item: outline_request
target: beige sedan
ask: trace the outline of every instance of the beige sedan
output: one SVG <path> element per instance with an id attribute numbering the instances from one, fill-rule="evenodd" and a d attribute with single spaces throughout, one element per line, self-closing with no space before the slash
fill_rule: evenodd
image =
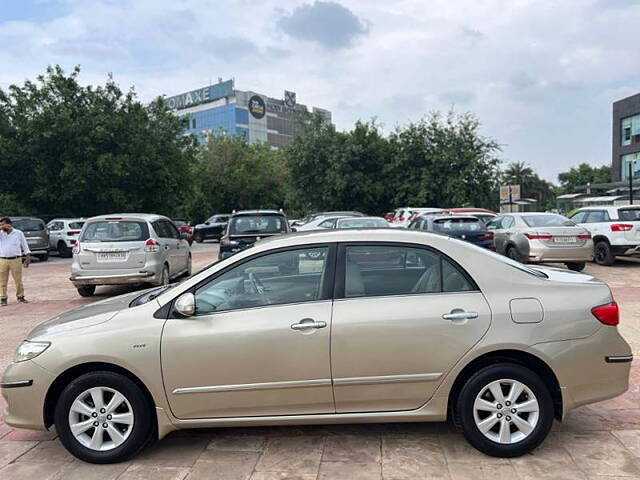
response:
<path id="1" fill-rule="evenodd" d="M 97 463 L 121 462 L 135 455 L 151 441 L 179 428 L 374 422 L 454 421 L 472 445 L 488 455 L 510 457 L 530 452 L 546 438 L 554 419 L 561 420 L 572 408 L 616 396 L 627 390 L 632 353 L 617 329 L 618 309 L 607 286 L 589 275 L 555 269 L 531 268 L 463 241 L 428 233 L 391 229 L 347 229 L 272 237 L 209 267 L 180 283 L 99 302 L 63 314 L 37 327 L 19 347 L 1 382 L 8 406 L 4 421 L 19 428 L 47 429 L 54 425 L 64 446 L 80 459 Z"/>

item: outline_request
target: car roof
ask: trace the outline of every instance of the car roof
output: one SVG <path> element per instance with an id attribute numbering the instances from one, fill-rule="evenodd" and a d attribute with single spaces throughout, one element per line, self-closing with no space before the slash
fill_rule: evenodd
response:
<path id="1" fill-rule="evenodd" d="M 488 214 L 497 215 L 494 211 L 487 209 L 471 207 L 462 207 L 460 208 L 453 208 L 447 209 L 448 212 L 453 213 L 484 213 Z"/>
<path id="2" fill-rule="evenodd" d="M 100 221 L 117 219 L 128 220 L 136 220 L 152 222 L 161 219 L 171 220 L 167 217 L 162 215 L 157 214 L 137 213 L 115 213 L 113 214 L 108 214 L 96 216 L 86 219 L 87 222 L 96 221 Z"/>
<path id="3" fill-rule="evenodd" d="M 37 217 L 23 216 L 12 216 L 8 217 L 13 221 L 20 220 L 36 220 L 43 221 L 42 219 Z"/>
<path id="4" fill-rule="evenodd" d="M 605 209 L 636 209 L 640 208 L 640 205 L 603 205 L 599 206 L 592 206 L 582 207 L 577 210 L 579 211 L 602 210 Z"/>
<path id="5" fill-rule="evenodd" d="M 436 215 L 425 217 L 433 221 L 439 220 L 452 219 L 457 219 L 455 220 L 464 219 L 470 219 L 480 221 L 476 216 L 472 215 L 462 215 L 459 214 L 455 215 Z"/>
<path id="6" fill-rule="evenodd" d="M 503 216 L 509 215 L 513 216 L 520 217 L 527 215 L 525 216 L 534 216 L 549 215 L 553 215 L 564 216 L 562 215 L 557 213 L 549 212 L 515 212 L 511 213 L 504 213 L 500 215 Z"/>
<path id="7" fill-rule="evenodd" d="M 254 215 L 258 214 L 265 215 L 280 215 L 285 216 L 284 212 L 277 210 L 245 210 L 243 211 L 238 211 L 233 213 L 232 216 Z"/>
<path id="8" fill-rule="evenodd" d="M 383 217 L 375 216 L 347 216 L 343 217 L 338 217 L 338 220 L 353 219 L 362 220 L 371 219 L 382 220 L 386 221 Z"/>

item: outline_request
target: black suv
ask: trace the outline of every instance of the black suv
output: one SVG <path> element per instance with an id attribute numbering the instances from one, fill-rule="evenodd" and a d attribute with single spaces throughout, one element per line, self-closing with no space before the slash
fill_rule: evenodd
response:
<path id="1" fill-rule="evenodd" d="M 247 210 L 233 213 L 229 220 L 227 227 L 220 240 L 219 258 L 224 259 L 244 249 L 253 245 L 259 239 L 275 235 L 292 232 L 286 216 L 282 211 L 270 210 Z"/>
<path id="2" fill-rule="evenodd" d="M 230 215 L 231 214 L 216 214 L 207 219 L 203 224 L 199 224 L 194 227 L 194 241 L 200 243 L 208 239 L 220 240 L 226 228 Z"/>

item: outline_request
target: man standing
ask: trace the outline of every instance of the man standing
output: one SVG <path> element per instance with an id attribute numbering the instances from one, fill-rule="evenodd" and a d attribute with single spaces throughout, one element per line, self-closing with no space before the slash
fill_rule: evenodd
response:
<path id="1" fill-rule="evenodd" d="M 28 244 L 22 231 L 13 228 L 12 222 L 10 218 L 6 217 L 0 220 L 0 307 L 7 305 L 7 291 L 9 275 L 10 272 L 16 286 L 17 300 L 20 303 L 28 303 L 24 296 L 24 289 L 22 279 L 22 256 L 25 255 L 24 265 L 27 269 L 31 260 Z"/>

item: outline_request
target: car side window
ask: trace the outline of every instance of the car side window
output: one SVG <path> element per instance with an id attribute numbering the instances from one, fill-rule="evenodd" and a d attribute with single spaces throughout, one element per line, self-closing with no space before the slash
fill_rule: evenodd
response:
<path id="1" fill-rule="evenodd" d="M 153 228 L 157 235 L 161 238 L 169 238 L 168 232 L 166 230 L 165 226 L 163 222 L 159 220 L 160 221 L 153 222 L 152 224 Z"/>
<path id="2" fill-rule="evenodd" d="M 317 226 L 320 228 L 327 228 L 325 229 L 333 228 L 335 227 L 336 221 L 335 219 L 329 219 L 322 222 Z"/>
<path id="3" fill-rule="evenodd" d="M 328 247 L 319 247 L 272 253 L 245 262 L 216 277 L 196 290 L 196 314 L 203 314 L 255 307 L 315 301 L 322 298 L 322 286 L 327 266 Z"/>
<path id="4" fill-rule="evenodd" d="M 443 258 L 442 261 L 442 274 L 443 292 L 453 292 L 472 291 L 476 290 L 476 286 L 472 284 L 464 273 L 447 259 Z"/>
<path id="5" fill-rule="evenodd" d="M 176 226 L 173 223 L 163 219 L 162 223 L 164 223 L 165 229 L 165 230 L 170 238 L 179 239 L 180 237 L 180 233 Z"/>
<path id="6" fill-rule="evenodd" d="M 576 213 L 570 218 L 574 223 L 585 223 L 585 219 L 587 215 L 587 211 L 580 211 Z"/>
<path id="7" fill-rule="evenodd" d="M 596 223 L 609 221 L 609 217 L 607 212 L 603 210 L 592 210 L 594 211 L 589 211 L 587 216 L 586 223 Z"/>
<path id="8" fill-rule="evenodd" d="M 501 228 L 506 229 L 510 228 L 514 226 L 515 222 L 514 218 L 511 216 L 505 216 L 503 219 L 501 226 Z"/>
<path id="9" fill-rule="evenodd" d="M 504 217 L 499 217 L 494 219 L 487 223 L 487 229 L 489 230 L 493 230 L 500 229 L 503 218 Z"/>

